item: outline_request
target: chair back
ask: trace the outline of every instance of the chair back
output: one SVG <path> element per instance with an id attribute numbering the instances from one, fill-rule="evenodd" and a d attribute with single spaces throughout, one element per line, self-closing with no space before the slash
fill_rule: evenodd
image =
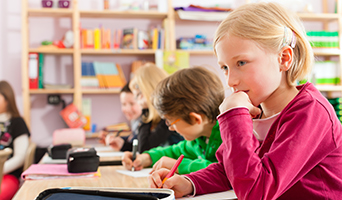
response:
<path id="1" fill-rule="evenodd" d="M 6 149 L 0 150 L 0 187 L 1 189 L 1 184 L 3 176 L 3 170 L 4 164 L 8 158 L 12 153 L 12 149 L 8 148 L 4 148 Z"/>
<path id="2" fill-rule="evenodd" d="M 30 141 L 28 148 L 26 152 L 25 159 L 23 167 L 23 171 L 25 171 L 28 167 L 34 163 L 35 154 L 36 148 L 36 144 L 34 142 Z"/>

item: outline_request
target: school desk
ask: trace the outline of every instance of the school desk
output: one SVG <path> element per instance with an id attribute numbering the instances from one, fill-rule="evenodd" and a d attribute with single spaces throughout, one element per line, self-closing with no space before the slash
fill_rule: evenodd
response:
<path id="1" fill-rule="evenodd" d="M 75 178 L 61 179 L 39 180 L 26 180 L 21 187 L 12 200 L 21 200 L 25 199 L 32 200 L 41 192 L 46 189 L 50 188 L 69 187 L 114 187 L 137 188 L 148 188 L 148 181 L 146 177 L 137 178 L 121 174 L 116 171 L 116 170 L 125 168 L 122 166 L 100 166 L 99 168 L 101 173 L 101 177 L 87 178 Z"/>

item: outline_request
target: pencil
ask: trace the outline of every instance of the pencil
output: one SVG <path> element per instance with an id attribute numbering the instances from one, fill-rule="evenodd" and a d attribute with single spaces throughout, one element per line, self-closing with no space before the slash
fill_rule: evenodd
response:
<path id="1" fill-rule="evenodd" d="M 139 140 L 135 139 L 133 141 L 133 151 L 132 149 L 133 152 L 132 161 L 134 161 L 136 157 L 137 149 L 138 145 L 138 141 Z M 131 171 L 135 171 L 134 165 L 131 170 Z"/>
<path id="2" fill-rule="evenodd" d="M 174 175 L 175 172 L 180 164 L 184 157 L 184 155 L 181 155 L 177 160 L 173 167 L 172 168 L 163 180 L 162 182 L 162 186 L 166 180 Z"/>

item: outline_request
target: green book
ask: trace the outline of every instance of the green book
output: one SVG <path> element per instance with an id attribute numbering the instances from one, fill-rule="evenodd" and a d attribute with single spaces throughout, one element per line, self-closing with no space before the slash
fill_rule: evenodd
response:
<path id="1" fill-rule="evenodd" d="M 43 89 L 44 87 L 43 73 L 44 63 L 44 54 L 40 53 L 38 55 L 38 89 Z"/>

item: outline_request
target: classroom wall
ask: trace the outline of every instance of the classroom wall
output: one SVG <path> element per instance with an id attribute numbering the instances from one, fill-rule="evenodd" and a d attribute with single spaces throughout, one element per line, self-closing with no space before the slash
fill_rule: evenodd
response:
<path id="1" fill-rule="evenodd" d="M 21 21 L 21 0 L 0 1 L 0 80 L 8 80 L 14 89 L 17 103 L 20 113 L 23 113 L 23 107 L 21 85 Z M 58 106 L 46 105 L 47 95 L 31 95 L 31 101 L 33 109 L 31 114 L 32 120 L 32 139 L 41 147 L 48 146 L 51 142 L 52 131 L 65 126 L 58 113 L 61 109 L 61 105 Z M 32 25 L 30 31 L 30 43 L 31 47 L 38 46 L 41 41 L 45 39 L 61 39 L 65 31 L 71 27 L 71 23 L 70 19 L 31 18 L 30 21 Z M 119 95 L 90 95 L 93 102 L 93 113 L 99 128 L 109 124 L 125 121 L 125 117 L 121 114 L 119 102 Z M 45 66 L 47 71 L 45 79 L 52 83 L 72 83 L 73 79 L 72 64 L 72 60 L 71 56 L 46 56 L 46 62 Z M 219 23 L 207 22 L 193 22 L 185 21 L 176 23 L 176 38 L 183 36 L 192 36 L 197 33 L 204 34 L 208 37 L 212 37 L 216 28 Z M 210 1 L 202 0 L 173 0 L 174 6 L 185 6 L 192 4 L 207 6 L 211 6 L 214 4 L 230 4 L 235 7 L 240 5 L 242 1 L 238 0 L 214 0 Z M 197 65 L 204 65 L 216 71 L 224 82 L 224 78 L 219 69 L 214 56 L 191 56 L 190 62 L 192 66 Z M 111 57 L 103 57 L 102 60 L 121 63 L 127 78 L 128 78 L 130 69 L 131 62 L 136 59 L 144 59 L 144 57 L 138 56 L 115 56 Z M 101 21 L 102 25 L 109 27 L 114 25 L 120 27 L 129 24 L 134 24 L 134 26 L 145 28 L 151 22 L 143 20 L 137 24 L 134 20 L 122 20 L 122 22 L 107 19 Z M 306 3 L 311 3 L 315 12 L 321 12 L 321 0 L 309 0 L 303 1 L 288 0 L 284 3 L 293 10 Z M 85 24 L 91 28 L 96 26 L 100 23 L 93 19 L 89 19 Z M 319 30 L 322 26 L 312 23 L 307 23 L 310 29 Z M 40 0 L 28 0 L 30 5 L 35 6 L 40 6 Z M 61 95 L 69 104 L 72 100 L 72 95 Z M 329 9 L 333 10 L 334 0 L 329 0 Z M 83 59 L 85 61 L 91 61 L 96 58 L 88 56 Z M 78 0 L 81 2 L 89 1 L 93 3 L 100 0 Z M 153 60 L 153 57 L 148 57 L 147 60 Z"/>

